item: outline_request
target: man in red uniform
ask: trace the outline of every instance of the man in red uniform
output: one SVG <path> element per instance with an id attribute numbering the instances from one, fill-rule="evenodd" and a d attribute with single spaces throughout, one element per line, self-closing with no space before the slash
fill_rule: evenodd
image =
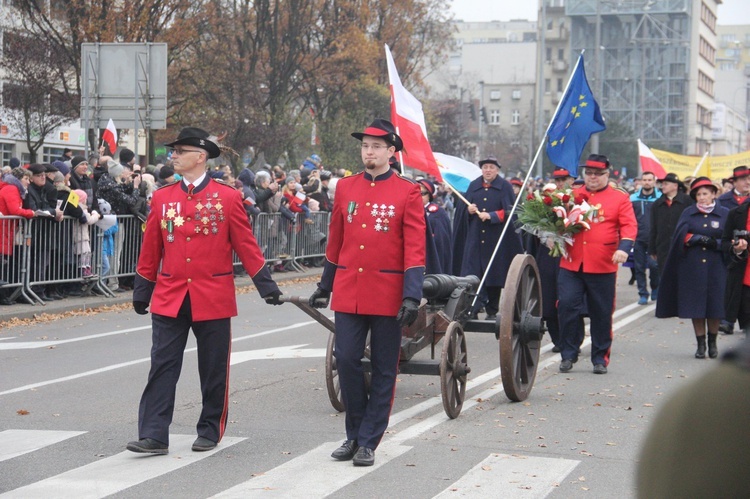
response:
<path id="1" fill-rule="evenodd" d="M 582 339 L 580 335 L 579 318 L 583 310 L 585 297 L 590 319 L 590 331 L 592 343 L 591 356 L 595 374 L 606 374 L 609 361 L 612 338 L 612 315 L 614 311 L 616 276 L 618 265 L 626 261 L 637 234 L 637 223 L 628 194 L 608 186 L 610 163 L 605 155 L 591 154 L 583 167 L 585 186 L 576 190 L 576 199 L 586 199 L 589 205 L 595 210 L 590 229 L 576 234 L 568 258 L 561 258 L 558 279 L 558 315 L 563 342 L 562 361 L 559 367 L 561 372 L 569 372 L 578 358 L 578 349 Z"/>
<path id="2" fill-rule="evenodd" d="M 281 293 L 265 265 L 264 258 L 252 233 L 239 191 L 207 176 L 206 160 L 220 156 L 220 150 L 205 131 L 198 128 L 184 128 L 175 141 L 167 145 L 174 148 L 173 161 L 175 171 L 183 176 L 183 180 L 165 186 L 154 192 L 136 273 L 133 306 L 138 314 L 146 314 L 150 302 L 152 317 L 152 334 L 151 367 L 139 408 L 139 440 L 128 443 L 127 448 L 133 452 L 163 454 L 168 452 L 169 430 L 174 408 L 175 392 L 190 328 L 196 337 L 203 406 L 197 426 L 198 437 L 192 447 L 193 451 L 206 451 L 214 448 L 223 436 L 227 420 L 229 363 L 231 339 L 231 319 L 237 312 L 232 256 L 236 252 L 262 297 L 270 304 L 279 305 Z"/>
<path id="3" fill-rule="evenodd" d="M 389 168 L 388 158 L 404 147 L 391 122 L 377 118 L 364 132 L 351 134 L 362 141 L 361 155 L 366 171 L 339 180 L 331 216 L 323 275 L 317 289 L 310 297 L 310 305 L 319 308 L 326 306 L 332 291 L 331 307 L 335 312 L 336 335 L 335 354 L 343 401 L 346 409 L 346 442 L 331 455 L 336 460 L 353 460 L 354 466 L 370 466 L 374 464 L 374 453 L 387 427 L 393 399 L 401 344 L 401 326 L 413 324 L 421 298 L 425 257 L 425 218 L 419 185 L 399 175 Z M 372 368 L 372 377 L 368 396 L 362 365 L 368 330 L 371 334 L 370 344 Z"/>

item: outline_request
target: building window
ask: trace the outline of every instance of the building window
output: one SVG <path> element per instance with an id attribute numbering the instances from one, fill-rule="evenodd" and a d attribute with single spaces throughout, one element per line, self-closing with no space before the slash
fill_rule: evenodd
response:
<path id="1" fill-rule="evenodd" d="M 552 57 L 552 49 L 548 47 L 547 49 L 546 47 L 546 60 L 547 62 L 551 61 Z"/>
<path id="2" fill-rule="evenodd" d="M 696 119 L 697 123 L 710 128 L 712 125 L 712 116 L 710 111 L 706 108 L 700 105 L 697 105 L 697 115 Z"/>
<path id="3" fill-rule="evenodd" d="M 561 61 L 565 60 L 565 49 L 558 49 L 558 55 L 557 59 Z"/>
<path id="4" fill-rule="evenodd" d="M 490 120 L 489 124 L 494 125 L 499 125 L 500 123 L 500 110 L 491 110 L 490 115 Z"/>
<path id="5" fill-rule="evenodd" d="M 499 90 L 494 90 L 490 91 L 490 100 L 493 101 L 497 101 L 501 99 L 501 91 Z"/>
<path id="6" fill-rule="evenodd" d="M 517 100 L 521 99 L 521 91 L 520 89 L 516 89 L 512 91 L 512 98 L 513 100 Z"/>
<path id="7" fill-rule="evenodd" d="M 547 94 L 551 93 L 550 92 L 551 82 L 552 81 L 548 78 L 544 80 L 544 92 Z"/>
<path id="8" fill-rule="evenodd" d="M 511 125 L 519 125 L 520 123 L 520 116 L 521 114 L 519 110 L 515 109 L 512 111 L 511 118 Z"/>
<path id="9" fill-rule="evenodd" d="M 714 96 L 714 81 L 707 75 L 700 70 L 698 73 L 698 88 L 705 93 L 710 96 Z"/>
<path id="10" fill-rule="evenodd" d="M 42 162 L 47 163 L 51 163 L 55 161 L 62 156 L 63 152 L 64 152 L 64 148 L 56 147 L 44 147 L 42 154 Z"/>
<path id="11" fill-rule="evenodd" d="M 716 24 L 716 16 L 710 8 L 704 3 L 702 3 L 701 8 L 701 19 L 712 32 L 715 32 Z"/>
<path id="12" fill-rule="evenodd" d="M 562 78 L 558 78 L 557 81 L 557 92 L 562 92 L 563 90 L 563 80 Z"/>
<path id="13" fill-rule="evenodd" d="M 10 160 L 13 156 L 13 145 L 11 144 L 0 143 L 0 157 L 1 165 L 4 166 L 9 165 Z"/>

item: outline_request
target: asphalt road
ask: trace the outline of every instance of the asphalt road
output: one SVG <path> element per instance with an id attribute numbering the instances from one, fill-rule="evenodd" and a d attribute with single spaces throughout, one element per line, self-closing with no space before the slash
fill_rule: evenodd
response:
<path id="1" fill-rule="evenodd" d="M 269 307 L 253 292 L 239 295 L 240 315 L 234 319 L 229 422 L 226 435 L 216 451 L 205 453 L 190 452 L 201 402 L 193 340 L 188 345 L 171 432 L 169 456 L 142 456 L 125 451 L 125 443 L 137 438 L 137 406 L 149 370 L 150 318 L 136 315 L 129 307 L 88 315 L 64 314 L 52 321 L 4 328 L 0 332 L 0 497 L 176 497 L 193 498 L 220 497 L 420 497 L 633 497 L 636 493 L 634 477 L 641 442 L 651 421 L 670 394 L 716 364 L 715 360 L 695 360 L 691 325 L 677 319 L 658 320 L 653 317 L 653 304 L 638 307 L 635 287 L 626 285 L 629 272 L 620 272 L 614 346 L 608 375 L 593 375 L 587 337 L 581 359 L 568 374 L 558 373 L 559 356 L 551 353 L 547 338 L 533 391 L 526 401 L 514 404 L 505 397 L 499 375 L 499 349 L 493 334 L 466 333 L 471 372 L 466 402 L 460 416 L 452 421 L 443 413 L 438 376 L 400 375 L 389 429 L 377 453 L 374 468 L 356 468 L 327 457 L 345 439 L 343 415 L 332 409 L 326 392 L 324 358 L 328 332 L 291 304 Z M 283 283 L 284 294 L 309 295 L 318 277 Z M 720 352 L 742 339 L 737 335 L 719 337 Z M 416 357 L 429 358 L 428 349 Z"/>

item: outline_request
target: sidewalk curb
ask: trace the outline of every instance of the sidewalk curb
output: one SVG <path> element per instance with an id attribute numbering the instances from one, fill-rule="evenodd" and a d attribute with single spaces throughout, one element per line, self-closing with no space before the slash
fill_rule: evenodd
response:
<path id="1" fill-rule="evenodd" d="M 55 315 L 75 311 L 83 311 L 96 308 L 127 303 L 132 303 L 132 291 L 119 293 L 115 292 L 116 296 L 111 298 L 98 296 L 78 297 L 69 297 L 62 300 L 48 302 L 44 305 L 17 304 L 6 306 L 0 306 L 0 324 L 15 319 L 32 319 L 43 314 Z M 281 283 L 292 280 L 316 276 L 322 274 L 322 268 L 311 268 L 303 272 L 272 273 L 274 281 Z M 252 285 L 252 281 L 248 276 L 235 278 L 236 287 L 242 287 Z"/>

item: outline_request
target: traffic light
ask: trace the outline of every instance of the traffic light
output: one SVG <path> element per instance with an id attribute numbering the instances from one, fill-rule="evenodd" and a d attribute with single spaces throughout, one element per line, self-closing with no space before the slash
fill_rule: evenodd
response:
<path id="1" fill-rule="evenodd" d="M 471 120 L 472 121 L 476 121 L 477 117 L 476 118 L 476 113 L 474 105 L 471 102 L 467 104 L 468 106 L 469 115 Z"/>
<path id="2" fill-rule="evenodd" d="M 486 108 L 484 107 L 482 107 L 480 113 L 481 111 L 481 117 L 482 123 L 486 123 L 485 124 L 488 122 L 487 119 Z"/>

